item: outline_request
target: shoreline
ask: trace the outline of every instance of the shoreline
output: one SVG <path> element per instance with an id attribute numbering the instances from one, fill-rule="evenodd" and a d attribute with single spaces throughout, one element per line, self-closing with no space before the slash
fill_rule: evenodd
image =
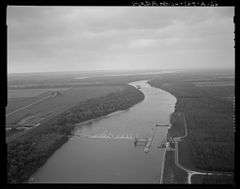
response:
<path id="1" fill-rule="evenodd" d="M 109 117 L 122 113 L 123 113 L 129 109 L 134 106 L 134 105 L 129 108 L 125 110 L 120 110 L 110 113 L 106 115 L 105 115 L 95 118 L 80 122 L 75 124 L 71 134 L 68 136 L 67 140 L 62 143 L 49 157 L 50 158 L 53 153 L 59 149 L 59 148 L 70 140 L 71 140 L 72 136 L 73 138 L 74 136 L 73 132 L 74 134 L 75 129 L 79 129 L 77 128 L 80 127 L 84 125 L 92 124 L 92 122 L 96 122 L 106 118 Z M 30 176 L 28 180 L 23 183 L 34 183 L 35 178 L 31 176 Z M 35 172 L 37 172 L 42 166 L 38 168 Z M 139 103 L 142 101 L 138 102 Z"/>
<path id="2" fill-rule="evenodd" d="M 87 129 L 88 125 L 89 126 L 94 128 L 95 125 L 94 124 L 96 120 L 96 123 L 101 120 L 107 117 L 118 115 L 116 117 L 123 115 L 124 114 L 120 114 L 119 116 L 119 113 L 124 113 L 125 111 L 127 115 L 129 111 L 125 110 L 122 111 L 119 111 L 94 119 L 89 120 L 78 124 L 80 127 L 76 128 L 76 132 L 72 133 L 77 135 L 74 136 L 80 136 L 87 137 L 91 135 L 92 134 L 81 132 L 80 130 L 78 133 L 78 128 L 81 130 L 81 126 L 82 126 Z M 170 99 L 169 101 L 172 102 L 165 108 L 169 108 L 168 114 L 165 116 L 166 120 L 164 118 L 164 123 L 170 125 L 167 127 L 163 127 L 164 129 L 164 139 L 167 135 L 167 133 L 165 129 L 169 129 L 171 126 L 169 119 L 170 116 L 174 110 L 174 106 L 176 102 L 176 100 L 172 95 L 167 92 L 160 89 L 153 87 L 152 89 L 152 87 L 148 85 L 152 90 L 163 91 L 164 95 L 168 95 Z M 46 181 L 43 179 L 47 177 L 44 176 L 43 178 L 42 175 L 44 175 L 50 170 L 52 169 L 51 167 L 51 165 L 49 170 L 49 165 L 49 164 L 47 164 L 47 166 L 42 169 L 45 171 L 40 172 L 40 176 L 37 172 L 35 175 L 37 178 L 39 175 L 39 181 L 35 181 L 39 183 L 41 179 L 41 182 Z M 162 166 L 160 170 L 161 175 L 162 175 L 164 167 L 165 157 L 166 150 L 164 149 L 159 150 L 162 151 L 162 160 L 160 163 Z M 140 106 L 136 106 L 137 104 L 133 105 L 135 106 L 133 107 L 128 108 L 131 109 L 130 111 L 136 108 L 136 107 L 140 107 L 138 109 L 144 110 L 144 107 L 146 106 L 140 105 L 145 103 L 139 102 Z M 50 165 L 56 160 L 56 162 L 60 162 L 58 158 L 59 158 L 59 154 L 57 155 L 55 155 L 53 159 L 50 160 L 51 164 L 50 162 Z M 146 98 L 148 97 L 148 93 L 145 94 L 144 89 L 144 87 L 141 87 L 142 90 L 146 96 Z M 63 154 L 67 153 L 63 150 L 60 154 L 60 158 L 62 155 Z M 156 177 L 157 184 L 159 184 L 159 176 L 158 176 L 158 180 Z M 154 105 L 158 108 L 161 106 L 161 99 L 160 102 L 159 106 Z M 159 117 L 157 114 L 156 117 L 153 117 L 157 119 L 158 121 Z M 59 177 L 57 177 L 57 182 L 61 182 L 59 179 Z M 155 112 L 154 109 L 156 108 L 151 108 L 154 112 L 152 112 L 154 114 Z M 154 103 L 156 99 L 151 97 L 151 98 L 148 99 L 154 99 Z M 142 117 L 142 120 L 145 120 L 145 116 Z M 48 182 L 52 182 L 54 180 L 48 180 Z M 75 168 L 76 167 L 73 167 L 69 169 L 71 170 Z M 135 117 L 133 117 L 133 121 L 135 122 L 135 121 Z M 103 134 L 105 137 L 105 133 L 109 133 L 104 131 L 104 134 Z M 151 111 L 150 113 L 148 110 L 149 115 L 151 115 Z M 149 119 L 151 120 L 154 118 L 152 117 Z M 85 176 L 83 173 L 83 178 L 85 178 Z M 104 126 L 106 126 L 103 124 L 99 124 Z M 99 136 L 101 137 L 102 135 L 100 134 Z M 70 146 L 72 145 L 70 141 Z M 161 94 L 158 95 L 161 97 Z M 119 119 L 117 118 L 112 118 L 115 119 Z M 159 120 L 159 124 L 161 123 Z M 116 137 L 120 136 L 122 135 L 119 135 Z M 61 173 L 62 171 L 60 167 Z M 157 170 L 158 174 L 159 175 L 159 171 L 158 172 Z M 141 178 L 139 181 L 141 182 Z M 80 168 L 79 166 L 78 171 Z M 61 167 L 61 165 L 58 166 Z M 164 126 L 166 125 L 161 125 Z M 77 138 L 72 138 L 75 139 Z M 82 158 L 77 158 L 80 159 Z"/>
<path id="3" fill-rule="evenodd" d="M 164 157 L 164 161 L 163 172 L 161 176 L 162 177 L 161 180 L 160 184 L 186 184 L 185 180 L 187 180 L 187 172 L 183 170 L 176 166 L 175 162 L 176 160 L 176 153 L 174 149 L 174 151 L 168 150 L 165 147 Z M 177 115 L 179 112 L 176 107 L 176 106 L 179 101 L 179 99 L 175 96 L 172 94 L 177 100 L 175 106 L 175 108 L 174 112 L 170 115 L 170 121 L 171 127 L 168 129 L 167 138 L 172 137 L 176 137 L 171 134 L 171 129 L 175 129 L 173 125 L 175 125 L 175 121 L 174 123 L 173 120 L 176 119 Z M 166 89 L 161 89 L 164 90 Z"/>
<path id="4" fill-rule="evenodd" d="M 8 183 L 23 183 L 27 182 L 32 175 L 45 163 L 50 156 L 66 142 L 68 141 L 70 135 L 74 129 L 76 127 L 74 123 L 85 122 L 90 122 L 91 119 L 96 119 L 113 114 L 113 116 L 115 112 L 120 112 L 125 111 L 131 107 L 141 102 L 145 97 L 143 93 L 139 90 L 132 86 L 127 85 L 125 89 L 119 92 L 111 93 L 105 96 L 92 99 L 82 102 L 70 109 L 65 112 L 58 115 L 48 123 L 41 127 L 37 127 L 25 135 L 20 138 L 22 139 L 17 139 L 9 143 L 8 148 Z"/>
<path id="5" fill-rule="evenodd" d="M 219 171 L 215 168 L 208 170 L 209 169 L 199 168 L 195 163 L 195 159 L 192 159 L 191 151 L 189 151 L 189 139 L 185 139 L 188 135 L 188 129 L 185 118 L 185 110 L 186 103 L 182 102 L 185 97 L 181 92 L 176 90 L 175 86 L 164 85 L 165 82 L 150 80 L 149 84 L 154 87 L 159 88 L 168 92 L 174 96 L 177 100 L 175 105 L 175 109 L 171 116 L 170 122 L 172 126 L 168 131 L 167 138 L 173 138 L 175 146 L 173 150 L 166 150 L 165 159 L 165 164 L 161 183 L 166 184 L 195 184 L 193 183 L 202 184 L 206 183 L 210 184 L 212 183 L 217 184 L 218 182 L 224 184 L 233 184 L 233 173 L 226 171 Z M 189 98 L 200 98 L 197 96 L 191 97 L 192 93 L 188 93 L 186 97 Z M 221 177 L 223 178 L 225 175 L 225 180 L 221 182 Z M 181 153 L 177 150 L 180 149 Z"/>

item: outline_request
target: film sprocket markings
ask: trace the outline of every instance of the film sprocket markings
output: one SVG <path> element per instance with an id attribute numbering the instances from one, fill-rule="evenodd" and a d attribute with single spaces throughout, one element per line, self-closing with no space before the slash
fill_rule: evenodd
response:
<path id="1" fill-rule="evenodd" d="M 206 1 L 200 0 L 202 1 L 169 1 L 171 0 L 167 1 L 168 0 L 162 1 L 153 0 L 151 1 L 138 1 L 134 0 L 136 1 L 132 1 L 132 5 L 135 6 L 219 6 L 219 2 L 216 0 Z M 232 2 L 228 2 L 231 4 L 229 5 L 234 5 L 230 3 Z"/>

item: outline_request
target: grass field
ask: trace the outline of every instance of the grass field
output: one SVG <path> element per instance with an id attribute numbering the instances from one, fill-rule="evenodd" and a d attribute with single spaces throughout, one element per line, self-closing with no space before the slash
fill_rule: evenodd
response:
<path id="1" fill-rule="evenodd" d="M 122 89 L 122 86 L 117 85 L 119 86 L 87 86 L 75 88 L 73 88 L 61 92 L 61 95 L 44 100 L 25 109 L 17 112 L 7 117 L 7 125 L 13 125 L 20 121 L 25 117 L 30 115 L 34 115 L 40 113 L 44 113 L 52 111 L 56 112 L 60 112 L 68 108 L 81 101 L 82 101 L 86 100 L 90 98 L 94 98 L 99 96 L 103 96 L 109 93 L 117 91 Z M 36 98 L 27 99 L 23 102 L 17 100 L 13 101 L 9 104 L 11 111 L 9 110 L 6 112 L 10 112 L 15 110 L 15 109 L 23 107 L 28 105 L 42 98 L 38 97 Z"/>
<path id="2" fill-rule="evenodd" d="M 36 101 L 40 99 L 40 97 L 30 97 L 26 98 L 22 97 L 23 98 L 14 98 L 8 99 L 8 101 L 6 109 L 6 114 L 10 113 L 11 112 L 12 112 L 17 109 L 28 105 L 31 104 Z"/>
<path id="3" fill-rule="evenodd" d="M 166 152 L 165 161 L 164 169 L 163 180 L 163 184 L 186 184 L 187 180 L 187 174 L 186 172 L 175 165 L 175 156 L 174 151 L 168 151 Z"/>
<path id="4" fill-rule="evenodd" d="M 48 88 L 44 89 L 19 89 L 13 90 L 13 89 L 8 90 L 8 97 L 9 99 L 14 98 L 20 98 L 35 97 L 43 93 L 45 93 L 49 91 L 61 91 L 59 92 L 70 89 L 68 88 Z"/>
<path id="5" fill-rule="evenodd" d="M 200 87 L 211 86 L 209 87 L 213 86 L 211 87 L 218 86 L 234 86 L 234 81 L 211 81 L 213 82 L 209 81 L 204 81 L 206 82 L 192 82 L 198 87 Z"/>

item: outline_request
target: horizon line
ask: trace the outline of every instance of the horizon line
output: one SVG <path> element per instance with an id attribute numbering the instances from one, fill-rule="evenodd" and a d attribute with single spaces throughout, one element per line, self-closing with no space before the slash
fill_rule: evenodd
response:
<path id="1" fill-rule="evenodd" d="M 111 72 L 122 71 L 155 71 L 153 72 L 157 71 L 174 70 L 230 70 L 235 71 L 235 68 L 232 68 L 229 67 L 225 68 L 179 68 L 173 69 L 175 68 L 161 69 L 160 68 L 158 69 L 154 68 L 150 69 L 149 68 L 143 69 L 104 69 L 86 70 L 77 70 L 79 71 L 74 70 L 58 71 L 39 71 L 21 72 L 7 72 L 7 75 L 16 74 L 36 74 L 53 73 L 69 73 L 92 72 L 102 72 L 107 71 Z"/>

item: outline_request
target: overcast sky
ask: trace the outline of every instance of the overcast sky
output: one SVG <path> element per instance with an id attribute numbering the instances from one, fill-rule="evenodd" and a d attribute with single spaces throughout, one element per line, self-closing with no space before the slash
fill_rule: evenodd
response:
<path id="1" fill-rule="evenodd" d="M 234 8 L 230 7 L 188 7 L 184 8 L 170 7 L 16 7 L 10 6 L 7 10 L 8 38 L 8 72 L 35 72 L 58 71 L 75 71 L 105 69 L 173 69 L 196 68 L 234 68 L 234 26 L 233 22 Z"/>

